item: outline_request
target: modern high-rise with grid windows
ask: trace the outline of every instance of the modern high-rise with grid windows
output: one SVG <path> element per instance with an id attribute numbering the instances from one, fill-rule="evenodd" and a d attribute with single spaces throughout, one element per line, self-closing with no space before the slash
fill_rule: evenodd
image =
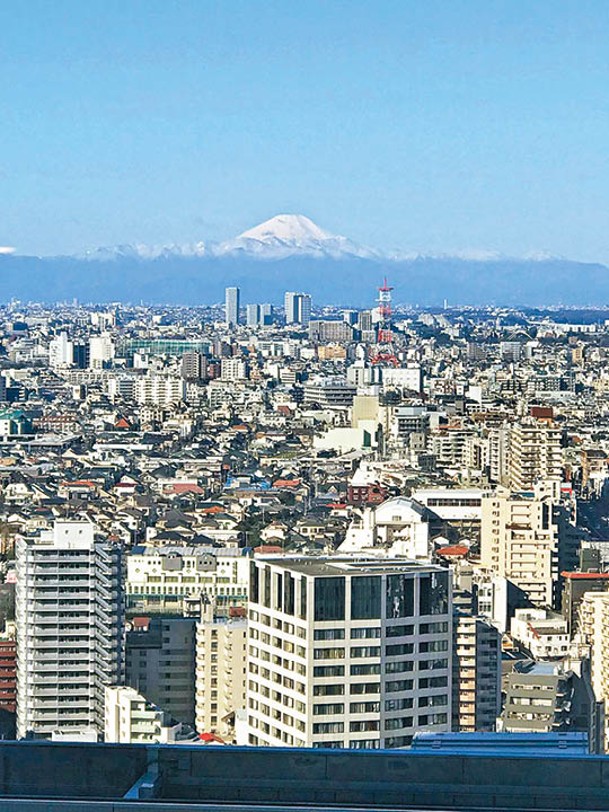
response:
<path id="1" fill-rule="evenodd" d="M 252 560 L 248 633 L 248 738 L 251 745 L 376 749 L 408 746 L 416 730 L 450 731 L 451 709 L 451 667 L 452 587 L 450 571 L 435 566 L 414 564 L 409 560 L 350 557 L 265 556 Z"/>

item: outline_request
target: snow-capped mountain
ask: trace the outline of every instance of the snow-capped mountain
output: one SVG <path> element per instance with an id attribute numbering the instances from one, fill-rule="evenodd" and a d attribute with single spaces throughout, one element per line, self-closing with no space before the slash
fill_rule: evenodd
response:
<path id="1" fill-rule="evenodd" d="M 333 234 L 322 229 L 306 216 L 297 214 L 280 214 L 244 232 L 234 239 L 220 244 L 214 252 L 218 256 L 228 254 L 243 253 L 269 259 L 278 259 L 299 254 L 309 256 L 340 258 L 345 257 L 375 258 L 381 256 L 377 252 L 356 243 L 343 236 Z"/>
<path id="2" fill-rule="evenodd" d="M 508 305 L 590 304 L 609 302 L 609 268 L 597 263 L 584 263 L 538 254 L 516 258 L 488 251 L 470 250 L 439 255 L 396 252 L 381 253 L 359 245 L 345 237 L 327 232 L 302 214 L 280 214 L 222 243 L 196 242 L 189 244 L 144 245 L 137 243 L 93 250 L 80 256 L 36 257 L 21 255 L 0 248 L 0 302 L 16 298 L 28 301 L 60 301 L 75 298 L 90 302 L 111 301 L 192 304 L 220 302 L 227 286 L 238 285 L 245 302 L 282 302 L 285 290 L 302 290 L 311 294 L 315 302 L 371 307 L 376 299 L 378 285 L 388 276 L 397 302 L 436 305 L 445 300 L 470 304 L 498 303 Z"/>
<path id="3" fill-rule="evenodd" d="M 274 260 L 298 255 L 323 258 L 352 258 L 373 259 L 382 257 L 381 253 L 360 245 L 343 236 L 333 234 L 322 229 L 306 216 L 297 214 L 280 214 L 244 232 L 232 239 L 220 243 L 202 242 L 184 245 L 150 246 L 138 243 L 98 249 L 86 252 L 81 258 L 97 261 L 107 261 L 115 258 L 156 259 L 163 257 L 225 257 L 245 255 L 261 259 Z"/>
<path id="4" fill-rule="evenodd" d="M 196 242 L 198 243 L 181 245 L 175 244 L 160 246 L 148 245 L 140 243 L 119 245 L 111 247 L 103 247 L 86 251 L 76 258 L 97 261 L 106 261 L 125 258 L 147 260 L 156 259 L 164 257 L 202 257 L 208 255 L 208 248 L 205 242 Z"/>

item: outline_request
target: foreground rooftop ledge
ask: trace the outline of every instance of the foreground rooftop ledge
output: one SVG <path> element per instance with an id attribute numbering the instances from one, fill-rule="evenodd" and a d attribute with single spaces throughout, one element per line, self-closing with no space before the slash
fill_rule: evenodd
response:
<path id="1" fill-rule="evenodd" d="M 35 809 L 54 812 L 62 807 L 52 802 L 73 801 L 76 805 L 65 804 L 63 810 L 156 810 L 197 809 L 223 803 L 240 809 L 266 805 L 332 807 L 406 810 L 419 807 L 450 809 L 609 810 L 609 757 L 563 754 L 559 756 L 515 755 L 503 752 L 492 755 L 433 754 L 403 750 L 375 751 L 197 746 L 117 745 L 23 741 L 0 743 L 0 809 L 8 811 Z"/>

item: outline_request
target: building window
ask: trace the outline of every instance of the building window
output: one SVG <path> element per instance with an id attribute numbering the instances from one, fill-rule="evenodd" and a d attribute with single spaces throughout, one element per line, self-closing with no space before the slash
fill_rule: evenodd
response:
<path id="1" fill-rule="evenodd" d="M 394 711 L 405 710 L 413 708 L 413 698 L 409 697 L 397 699 L 390 699 L 385 701 L 385 711 L 389 712 Z"/>
<path id="2" fill-rule="evenodd" d="M 380 749 L 380 739 L 357 739 L 349 741 L 349 747 L 352 749 Z"/>
<path id="3" fill-rule="evenodd" d="M 314 634 L 314 640 L 340 640 L 344 639 L 345 635 L 344 629 L 315 629 Z"/>
<path id="4" fill-rule="evenodd" d="M 375 639 L 380 637 L 380 633 L 381 631 L 379 627 L 364 627 L 362 628 L 355 628 L 351 630 L 351 639 Z"/>
<path id="5" fill-rule="evenodd" d="M 350 713 L 354 714 L 371 713 L 380 713 L 380 702 L 351 702 L 350 705 Z"/>
<path id="6" fill-rule="evenodd" d="M 313 696 L 323 696 L 344 695 L 344 684 L 324 684 L 322 685 L 315 685 L 313 689 Z"/>
<path id="7" fill-rule="evenodd" d="M 375 675 L 380 674 L 380 664 L 352 664 L 350 667 L 350 674 L 353 676 L 358 676 Z"/>
<path id="8" fill-rule="evenodd" d="M 315 704 L 313 707 L 313 715 L 335 715 L 344 713 L 344 704 L 338 703 L 326 703 L 322 704 Z"/>
<path id="9" fill-rule="evenodd" d="M 351 578 L 351 618 L 355 620 L 366 619 L 380 618 L 381 614 L 381 580 L 380 576 L 363 576 Z"/>
<path id="10" fill-rule="evenodd" d="M 315 666 L 313 676 L 318 678 L 339 677 L 344 676 L 345 670 L 343 665 L 334 665 L 330 666 Z"/>
<path id="11" fill-rule="evenodd" d="M 327 648 L 318 648 L 314 649 L 314 659 L 318 660 L 321 659 L 344 659 L 345 655 L 345 651 L 344 648 L 336 647 L 329 647 Z"/>
<path id="12" fill-rule="evenodd" d="M 293 576 L 288 572 L 286 572 L 284 578 L 284 612 L 290 615 L 294 615 L 295 609 L 295 582 Z"/>
<path id="13" fill-rule="evenodd" d="M 300 601 L 299 618 L 305 620 L 307 619 L 307 579 L 303 577 L 300 580 Z"/>
<path id="14" fill-rule="evenodd" d="M 410 617 L 414 615 L 414 579 L 411 577 L 406 577 L 402 575 L 388 575 L 387 580 L 386 603 L 386 612 L 387 618 L 393 618 Z"/>
<path id="15" fill-rule="evenodd" d="M 332 577 L 330 578 L 319 578 L 315 579 L 315 598 L 314 617 L 315 621 L 323 621 L 344 620 L 345 616 L 345 577 Z"/>
<path id="16" fill-rule="evenodd" d="M 448 611 L 448 580 L 449 576 L 448 572 L 434 572 L 420 578 L 420 615 L 446 614 Z"/>
<path id="17" fill-rule="evenodd" d="M 403 643 L 401 644 L 386 645 L 386 656 L 398 656 L 412 654 L 415 646 L 411 643 Z"/>
<path id="18" fill-rule="evenodd" d="M 314 735 L 338 733 L 344 733 L 344 722 L 322 722 L 320 723 L 314 723 L 313 726 L 313 731 L 312 731 Z"/>
<path id="19" fill-rule="evenodd" d="M 390 638 L 399 637 L 410 636 L 414 634 L 414 625 L 394 625 L 392 626 L 387 626 L 386 631 L 386 637 L 392 637 Z"/>

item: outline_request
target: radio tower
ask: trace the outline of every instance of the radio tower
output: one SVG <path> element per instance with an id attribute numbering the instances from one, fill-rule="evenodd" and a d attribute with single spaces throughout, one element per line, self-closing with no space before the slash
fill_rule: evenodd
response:
<path id="1" fill-rule="evenodd" d="M 393 335 L 391 325 L 392 316 L 391 295 L 393 287 L 388 285 L 386 277 L 382 286 L 378 288 L 379 293 L 378 300 L 378 306 L 380 317 L 377 333 L 377 342 L 376 353 L 371 359 L 372 363 L 377 364 L 390 364 L 397 367 L 399 363 L 396 356 L 393 341 Z"/>

